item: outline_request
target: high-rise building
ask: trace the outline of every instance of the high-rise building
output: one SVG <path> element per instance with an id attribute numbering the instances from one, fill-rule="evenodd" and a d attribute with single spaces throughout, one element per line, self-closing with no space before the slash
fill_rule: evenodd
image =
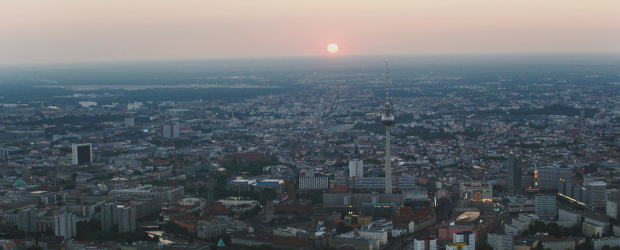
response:
<path id="1" fill-rule="evenodd" d="M 541 218 L 553 220 L 556 216 L 557 215 L 556 206 L 556 196 L 554 195 L 546 195 L 540 194 L 535 196 L 535 214 Z"/>
<path id="2" fill-rule="evenodd" d="M 508 158 L 507 165 L 508 179 L 507 181 L 508 193 L 512 195 L 516 195 L 522 193 L 522 179 L 523 165 L 522 160 L 518 157 L 511 155 Z"/>
<path id="3" fill-rule="evenodd" d="M 90 164 L 92 161 L 92 144 L 90 143 L 83 143 L 81 144 L 72 144 L 72 159 L 73 165 L 83 165 Z"/>
<path id="4" fill-rule="evenodd" d="M 572 171 L 570 168 L 550 167 L 544 167 L 540 168 L 535 168 L 535 187 L 540 190 L 556 190 L 558 187 L 558 181 L 564 180 L 569 181 L 572 177 Z"/>
<path id="5" fill-rule="evenodd" d="M 386 150 L 385 181 L 385 194 L 392 194 L 392 186 L 391 165 L 390 139 L 390 134 L 391 126 L 394 122 L 394 117 L 391 113 L 390 105 L 389 100 L 389 88 L 388 65 L 388 60 L 386 60 L 386 95 L 385 112 L 381 119 L 382 123 L 386 126 Z"/>
<path id="6" fill-rule="evenodd" d="M 364 177 L 363 174 L 363 160 L 353 160 L 349 162 L 349 176 L 352 177 L 360 178 Z"/>
<path id="7" fill-rule="evenodd" d="M 130 206 L 128 207 L 118 207 L 119 215 L 118 220 L 119 218 L 119 233 L 128 232 L 132 232 L 136 230 L 136 208 L 134 207 Z"/>
<path id="8" fill-rule="evenodd" d="M 487 235 L 487 242 L 489 246 L 493 248 L 493 250 L 513 250 L 514 248 L 514 235 L 510 234 L 496 234 L 492 233 Z"/>
<path id="9" fill-rule="evenodd" d="M 101 227 L 103 231 L 111 231 L 113 227 L 116 223 L 116 221 L 114 217 L 114 209 L 115 211 L 117 205 L 114 203 L 107 203 L 101 206 L 100 221 L 101 219 Z"/>
<path id="10" fill-rule="evenodd" d="M 64 213 L 56 216 L 54 216 L 54 228 L 55 236 L 63 236 L 67 239 L 69 239 L 73 238 L 77 236 L 76 229 L 76 227 L 77 219 L 75 215 L 71 213 L 67 214 L 68 213 Z"/>
<path id="11" fill-rule="evenodd" d="M 437 250 L 437 242 L 435 238 L 433 237 L 425 237 L 427 238 L 415 239 L 414 240 L 414 249 L 412 250 Z"/>
<path id="12" fill-rule="evenodd" d="M 162 134 L 163 138 L 167 138 L 169 139 L 174 138 L 178 138 L 180 137 L 180 133 L 179 124 L 177 123 L 166 123 L 165 125 L 164 123 L 162 130 Z"/>
<path id="13" fill-rule="evenodd" d="M 106 203 L 101 208 L 101 218 L 102 230 L 107 231 L 111 231 L 114 227 L 114 226 L 118 225 L 118 232 L 122 233 L 125 232 L 132 232 L 136 230 L 137 219 L 136 214 L 137 212 L 135 207 L 131 206 L 128 207 L 120 206 L 114 203 Z"/>
<path id="14" fill-rule="evenodd" d="M 30 208 L 21 211 L 20 210 L 18 214 L 17 221 L 18 229 L 21 230 L 25 231 L 27 234 L 36 232 L 38 231 L 37 224 L 37 209 L 35 208 Z"/>

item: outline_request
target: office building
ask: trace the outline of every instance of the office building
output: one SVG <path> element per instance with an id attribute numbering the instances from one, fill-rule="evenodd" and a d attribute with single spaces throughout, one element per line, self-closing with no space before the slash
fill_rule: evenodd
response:
<path id="1" fill-rule="evenodd" d="M 180 137 L 180 133 L 179 124 L 177 123 L 167 123 L 163 125 L 162 134 L 163 138 L 171 139 L 178 138 Z"/>
<path id="2" fill-rule="evenodd" d="M 54 228 L 55 236 L 63 236 L 67 239 L 71 239 L 77 236 L 76 227 L 77 219 L 75 215 L 71 213 L 66 213 L 54 216 Z"/>
<path id="3" fill-rule="evenodd" d="M 90 143 L 84 143 L 82 144 L 72 144 L 72 159 L 73 165 L 83 165 L 90 164 L 92 161 L 92 144 Z"/>
<path id="4" fill-rule="evenodd" d="M 570 168 L 550 167 L 544 167 L 542 168 L 537 168 L 535 171 L 535 176 L 534 185 L 536 189 L 543 190 L 556 190 L 558 187 L 558 181 L 570 181 L 572 177 L 572 171 Z"/>
<path id="5" fill-rule="evenodd" d="M 514 248 L 514 235 L 510 234 L 496 234 L 492 233 L 487 235 L 487 242 L 489 246 L 493 248 L 493 250 L 513 250 Z"/>
<path id="6" fill-rule="evenodd" d="M 544 195 L 540 194 L 535 196 L 535 214 L 541 218 L 543 219 L 547 219 L 551 220 L 555 219 L 556 215 L 557 215 L 556 208 L 556 196 L 554 195 Z"/>
<path id="7" fill-rule="evenodd" d="M 428 238 L 414 239 L 413 245 L 414 243 L 414 249 L 412 250 L 437 250 L 437 242 L 435 238 L 431 237 L 426 237 Z"/>
<path id="8" fill-rule="evenodd" d="M 363 174 L 363 161 L 361 160 L 354 160 L 349 162 L 349 176 L 352 177 L 360 178 L 364 177 Z"/>
<path id="9" fill-rule="evenodd" d="M 584 185 L 588 190 L 588 197 L 589 205 L 595 208 L 605 208 L 606 206 L 606 182 L 600 181 L 594 181 L 590 182 L 584 183 Z"/>
<path id="10" fill-rule="evenodd" d="M 523 188 L 522 187 L 522 179 L 523 165 L 522 160 L 518 157 L 511 155 L 508 157 L 507 166 L 508 177 L 507 181 L 508 193 L 512 195 L 516 195 L 521 193 Z"/>

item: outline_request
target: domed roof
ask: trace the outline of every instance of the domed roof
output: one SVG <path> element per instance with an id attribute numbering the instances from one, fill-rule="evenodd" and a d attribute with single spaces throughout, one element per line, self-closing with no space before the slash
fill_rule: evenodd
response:
<path id="1" fill-rule="evenodd" d="M 12 185 L 14 187 L 22 186 L 26 186 L 28 184 L 25 181 L 20 178 L 21 179 L 17 179 Z"/>

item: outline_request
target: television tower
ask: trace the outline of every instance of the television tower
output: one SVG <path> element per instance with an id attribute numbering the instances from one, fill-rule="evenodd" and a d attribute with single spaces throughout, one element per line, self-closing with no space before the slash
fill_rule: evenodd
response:
<path id="1" fill-rule="evenodd" d="M 391 164 L 390 139 L 390 130 L 392 125 L 394 121 L 394 117 L 391 113 L 390 109 L 389 96 L 388 60 L 386 58 L 386 94 L 385 113 L 381 119 L 382 123 L 386 126 L 386 158 L 385 173 L 386 171 L 385 178 L 385 194 L 392 194 L 392 187 Z"/>

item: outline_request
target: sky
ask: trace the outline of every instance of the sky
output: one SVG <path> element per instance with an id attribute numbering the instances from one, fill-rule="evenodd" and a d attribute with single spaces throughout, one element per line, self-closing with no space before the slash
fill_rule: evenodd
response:
<path id="1" fill-rule="evenodd" d="M 311 1 L 271 0 L 85 0 L 1 0 L 0 5 L 0 65 L 78 62 L 162 60 L 256 57 L 323 56 L 410 54 L 543 53 L 620 53 L 620 0 L 471 0 L 315 0 Z M 339 45 L 339 51 L 331 55 L 326 49 L 331 42 Z"/>

